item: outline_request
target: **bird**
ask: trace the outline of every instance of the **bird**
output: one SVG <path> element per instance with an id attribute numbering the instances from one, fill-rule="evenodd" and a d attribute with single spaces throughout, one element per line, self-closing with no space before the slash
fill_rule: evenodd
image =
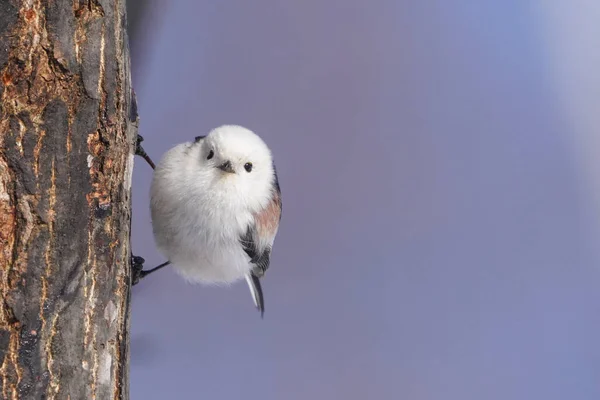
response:
<path id="1" fill-rule="evenodd" d="M 269 268 L 273 244 L 278 231 L 282 213 L 282 196 L 274 160 L 271 151 L 264 141 L 250 129 L 237 125 L 222 125 L 201 136 L 196 136 L 194 140 L 176 145 L 165 153 L 155 167 L 150 190 L 150 210 L 153 235 L 158 250 L 166 257 L 168 261 L 151 270 L 141 271 L 136 281 L 167 265 L 172 265 L 175 271 L 188 282 L 209 285 L 226 285 L 246 279 L 255 306 L 263 318 L 265 307 L 263 293 L 260 280 Z M 137 154 L 149 159 L 139 144 L 143 139 L 138 139 Z"/>

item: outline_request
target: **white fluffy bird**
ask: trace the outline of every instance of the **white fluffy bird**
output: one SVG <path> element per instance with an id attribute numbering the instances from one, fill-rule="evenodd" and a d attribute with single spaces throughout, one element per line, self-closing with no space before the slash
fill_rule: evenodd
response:
<path id="1" fill-rule="evenodd" d="M 235 125 L 225 125 L 212 130 L 208 135 L 196 137 L 195 141 L 177 145 L 168 151 L 156 166 L 151 188 L 151 214 L 154 237 L 158 248 L 168 259 L 166 263 L 152 270 L 142 272 L 141 277 L 165 265 L 171 264 L 180 275 L 190 282 L 208 284 L 228 284 L 245 278 L 250 288 L 253 299 L 262 316 L 264 312 L 264 301 L 259 279 L 269 267 L 272 246 L 278 230 L 282 209 L 281 194 L 275 167 L 270 150 L 260 137 L 246 128 Z"/>

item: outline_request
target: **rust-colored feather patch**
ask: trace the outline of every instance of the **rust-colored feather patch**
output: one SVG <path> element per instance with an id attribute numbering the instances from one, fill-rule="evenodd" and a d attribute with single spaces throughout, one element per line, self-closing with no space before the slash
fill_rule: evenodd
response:
<path id="1" fill-rule="evenodd" d="M 279 193 L 275 192 L 271 201 L 266 208 L 256 215 L 256 228 L 259 238 L 271 238 L 276 234 L 281 214 L 281 198 Z"/>

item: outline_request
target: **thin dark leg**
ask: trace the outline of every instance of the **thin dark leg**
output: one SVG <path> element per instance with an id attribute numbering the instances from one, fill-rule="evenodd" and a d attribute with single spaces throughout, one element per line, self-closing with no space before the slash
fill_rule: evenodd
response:
<path id="1" fill-rule="evenodd" d="M 147 163 L 153 168 L 151 169 L 155 169 L 155 164 L 142 147 L 141 142 L 145 139 L 140 135 L 138 133 L 137 137 L 135 154 L 144 158 Z"/>
<path id="2" fill-rule="evenodd" d="M 150 274 L 161 269 L 166 266 L 170 264 L 170 261 L 166 261 L 158 266 L 153 268 L 149 270 L 142 270 L 141 273 L 140 279 L 145 277 Z"/>
<path id="3" fill-rule="evenodd" d="M 166 261 L 166 262 L 156 267 L 149 270 L 143 270 L 143 265 L 145 261 L 142 257 L 136 256 L 132 256 L 132 286 L 136 285 L 141 279 L 154 272 L 170 264 L 170 261 Z"/>

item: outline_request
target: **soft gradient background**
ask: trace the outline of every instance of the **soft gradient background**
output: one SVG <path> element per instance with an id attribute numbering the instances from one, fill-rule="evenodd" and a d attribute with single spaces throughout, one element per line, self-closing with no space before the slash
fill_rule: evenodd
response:
<path id="1" fill-rule="evenodd" d="M 132 35 L 134 78 L 146 151 L 157 160 L 170 147 L 227 122 L 245 125 L 259 133 L 274 150 L 284 197 L 284 214 L 270 269 L 264 281 L 267 308 L 264 321 L 254 309 L 244 281 L 227 289 L 190 286 L 168 269 L 134 287 L 132 324 L 131 399 L 360 400 L 600 399 L 600 2 L 594 0 L 494 1 L 307 0 L 292 2 L 257 0 L 184 1 L 148 0 L 131 3 L 134 24 Z M 146 258 L 148 268 L 164 261 L 154 248 L 148 206 L 151 169 L 139 158 L 134 173 L 133 252 Z"/>

